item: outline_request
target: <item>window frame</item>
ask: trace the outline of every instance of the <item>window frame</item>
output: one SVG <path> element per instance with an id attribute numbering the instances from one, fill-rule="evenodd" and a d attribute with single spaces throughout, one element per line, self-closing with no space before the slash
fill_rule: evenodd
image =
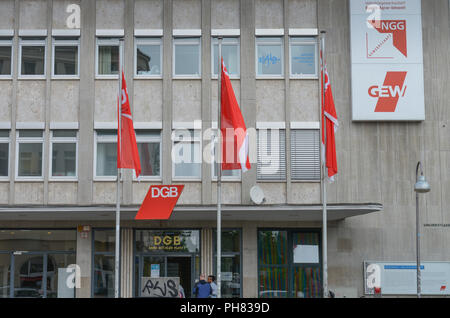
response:
<path id="1" fill-rule="evenodd" d="M 284 58 L 284 36 L 266 36 L 260 35 L 262 36 L 255 36 L 255 79 L 284 79 L 285 75 L 284 66 L 285 63 Z M 280 45 L 281 51 L 280 64 L 281 62 L 281 74 L 258 74 L 258 45 Z"/>
<path id="2" fill-rule="evenodd" d="M 45 164 L 44 146 L 45 140 L 45 130 L 41 129 L 30 129 L 33 130 L 37 130 L 42 131 L 42 137 L 19 137 L 20 131 L 24 131 L 29 129 L 17 129 L 16 132 L 16 152 L 15 157 L 16 155 L 15 162 L 15 180 L 20 181 L 43 181 L 45 172 L 44 170 Z M 20 160 L 19 156 L 20 146 L 21 143 L 30 144 L 41 144 L 41 151 L 42 155 L 41 164 L 41 176 L 19 176 L 19 168 Z"/>
<path id="3" fill-rule="evenodd" d="M 202 155 L 203 153 L 202 144 L 201 129 L 184 128 L 172 128 L 172 134 L 171 139 L 172 143 L 171 154 L 173 150 L 176 142 L 189 143 L 193 144 L 198 143 L 199 145 L 200 164 L 202 164 Z M 200 175 L 192 177 L 188 176 L 175 176 L 175 167 L 176 163 L 172 159 L 172 181 L 202 181 L 202 172 L 200 168 Z M 193 137 L 191 136 L 189 140 L 179 140 L 175 132 L 180 130 L 184 130 L 193 131 L 194 134 Z"/>
<path id="4" fill-rule="evenodd" d="M 317 37 L 307 36 L 289 36 L 289 79 L 318 79 L 319 77 L 318 71 L 319 67 L 318 59 L 319 57 Z M 314 46 L 315 56 L 314 55 L 315 67 L 315 74 L 293 74 L 292 69 L 292 45 L 307 45 Z"/>
<path id="5" fill-rule="evenodd" d="M 172 75 L 173 79 L 201 79 L 202 73 L 202 55 L 201 36 L 173 36 L 172 52 Z M 177 75 L 175 67 L 176 65 L 175 55 L 176 49 L 175 49 L 177 45 L 192 45 L 195 39 L 197 41 L 199 54 L 198 55 L 198 75 L 192 74 L 185 74 Z"/>
<path id="6" fill-rule="evenodd" d="M 259 166 L 259 160 L 257 160 L 256 167 L 257 171 L 256 172 L 256 178 L 257 182 L 268 182 L 283 183 L 287 182 L 288 177 L 287 170 L 288 160 L 287 155 L 286 142 L 286 138 L 287 129 L 283 128 L 279 128 L 274 126 L 272 127 L 257 127 L 257 158 L 259 158 L 260 146 L 260 131 L 265 130 L 266 132 L 269 131 L 277 130 L 279 134 L 279 138 L 278 143 L 282 139 L 284 143 L 284 178 L 263 178 L 266 176 L 271 176 L 268 174 L 258 174 Z M 281 138 L 280 134 L 281 130 L 284 134 L 284 139 Z M 271 137 L 272 139 L 272 132 Z M 269 140 L 266 141 L 269 142 Z"/>
<path id="7" fill-rule="evenodd" d="M 78 181 L 78 148 L 79 134 L 78 130 L 72 129 L 57 129 L 60 130 L 72 130 L 76 131 L 76 137 L 53 137 L 53 133 L 56 129 L 50 131 L 49 148 L 49 181 Z M 68 144 L 75 143 L 75 176 L 52 176 L 53 160 L 53 146 L 54 142 L 59 144 L 61 143 Z"/>
<path id="8" fill-rule="evenodd" d="M 19 42 L 18 47 L 19 45 L 18 66 L 18 79 L 46 79 L 47 73 L 47 37 L 41 37 L 44 39 L 36 39 L 32 37 L 34 39 L 29 39 L 30 37 L 21 36 L 23 37 L 19 37 Z M 36 75 L 22 74 L 22 49 L 24 46 L 29 47 L 29 46 L 44 47 L 44 64 L 43 68 L 44 72 L 45 73 Z"/>
<path id="9" fill-rule="evenodd" d="M 7 175 L 5 176 L 0 176 L 0 181 L 9 181 L 10 177 L 10 161 L 11 155 L 10 157 L 11 151 L 11 130 L 9 129 L 0 129 L 3 130 L 8 131 L 8 137 L 0 137 L 0 144 L 8 144 L 8 149 L 7 168 Z"/>
<path id="10" fill-rule="evenodd" d="M 93 176 L 93 180 L 96 181 L 117 181 L 117 174 L 113 176 L 98 176 L 97 173 L 97 148 L 98 142 L 107 143 L 115 143 L 117 148 L 117 129 L 95 129 L 94 132 L 94 155 Z M 106 131 L 110 131 L 114 130 L 116 133 L 113 137 L 112 135 L 106 136 L 98 136 L 98 132 L 101 131 Z"/>
<path id="11" fill-rule="evenodd" d="M 14 67 L 14 50 L 13 39 L 9 37 L 0 37 L 0 47 L 10 47 L 11 49 L 11 57 L 10 70 L 10 75 L 0 74 L 0 79 L 12 79 Z"/>
<path id="12" fill-rule="evenodd" d="M 290 164 L 290 174 L 291 182 L 294 183 L 320 183 L 322 179 L 322 172 L 321 145 L 321 141 L 320 128 L 292 128 L 291 126 L 290 133 L 290 141 L 291 139 L 290 148 L 291 146 L 290 152 L 290 156 L 289 160 Z M 294 163 L 293 156 L 295 155 L 292 149 L 293 145 L 293 133 L 296 131 L 306 131 L 313 131 L 318 133 L 319 153 L 318 163 L 319 167 L 318 166 L 319 172 L 319 178 L 317 179 L 300 179 L 294 178 L 293 173 L 293 169 L 292 167 Z"/>
<path id="13" fill-rule="evenodd" d="M 62 39 L 59 37 L 54 36 L 53 38 L 52 45 L 52 79 L 79 79 L 80 71 L 80 41 L 79 37 L 75 37 L 72 39 L 65 39 L 67 38 Z M 55 48 L 56 46 L 60 47 L 61 46 L 66 46 L 77 47 L 77 63 L 76 74 L 74 75 L 59 75 L 55 74 Z"/>
<path id="14" fill-rule="evenodd" d="M 121 54 L 119 37 L 105 37 L 97 36 L 96 38 L 95 59 L 95 79 L 119 79 L 119 75 L 120 71 L 119 69 L 118 74 L 99 74 L 99 46 L 117 46 L 119 50 L 119 63 L 120 65 Z"/>
<path id="15" fill-rule="evenodd" d="M 135 79 L 162 79 L 163 75 L 163 42 L 161 37 L 159 36 L 150 37 L 150 36 L 143 37 L 139 37 L 135 36 L 134 41 L 134 70 L 133 74 Z M 160 70 L 161 70 L 160 74 L 149 74 L 141 75 L 137 74 L 137 46 L 139 45 L 159 45 L 160 49 Z"/>
<path id="16" fill-rule="evenodd" d="M 212 129 L 211 132 L 211 141 L 212 145 L 211 154 L 213 159 L 213 163 L 211 165 L 211 181 L 213 182 L 217 182 L 219 177 L 214 174 L 214 172 L 216 163 L 215 156 L 215 148 L 218 142 L 217 141 L 218 137 L 217 136 L 217 129 Z M 222 173 L 221 180 L 221 181 L 230 182 L 241 182 L 242 178 L 242 171 L 238 170 L 239 173 L 238 176 L 224 176 Z M 223 143 L 223 139 L 222 137 L 222 141 Z M 222 156 L 222 151 L 221 154 Z"/>
<path id="17" fill-rule="evenodd" d="M 229 74 L 230 79 L 240 79 L 240 37 L 238 36 L 224 36 L 223 39 L 228 41 L 228 43 L 223 41 L 222 43 L 222 47 L 227 45 L 231 46 L 232 45 L 237 45 L 238 57 L 237 64 L 238 74 Z M 212 36 L 211 39 L 211 79 L 218 79 L 218 74 L 215 74 L 214 71 L 215 60 L 214 55 L 214 47 L 217 43 L 218 46 L 218 36 Z"/>
<path id="18" fill-rule="evenodd" d="M 158 176 L 148 176 L 140 175 L 138 179 L 136 176 L 135 170 L 133 168 L 133 181 L 162 181 L 162 173 L 163 169 L 162 167 L 163 163 L 162 156 L 162 130 L 157 129 L 159 130 L 153 130 L 159 132 L 159 137 L 149 136 L 139 136 L 137 132 L 136 135 L 136 142 L 137 144 L 142 143 L 159 143 L 160 149 L 159 163 L 160 167 L 160 172 Z M 144 130 L 148 130 L 146 129 L 134 129 L 138 132 Z M 141 165 L 142 167 L 142 162 Z"/>

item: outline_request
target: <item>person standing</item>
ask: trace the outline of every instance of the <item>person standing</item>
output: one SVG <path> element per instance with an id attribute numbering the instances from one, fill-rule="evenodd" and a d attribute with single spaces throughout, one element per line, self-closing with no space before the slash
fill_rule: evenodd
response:
<path id="1" fill-rule="evenodd" d="M 214 280 L 216 280 L 214 275 L 209 275 L 208 278 L 208 282 L 210 285 L 212 290 L 210 298 L 217 298 L 217 293 L 218 287 Z"/>
<path id="2" fill-rule="evenodd" d="M 212 291 L 211 285 L 205 280 L 205 274 L 201 274 L 199 277 L 199 281 L 195 284 L 193 291 L 195 298 L 207 298 L 211 295 Z"/>

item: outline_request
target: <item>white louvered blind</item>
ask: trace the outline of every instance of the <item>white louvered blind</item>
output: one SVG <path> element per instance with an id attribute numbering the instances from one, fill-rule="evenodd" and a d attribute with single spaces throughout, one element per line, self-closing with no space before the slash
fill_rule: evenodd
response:
<path id="1" fill-rule="evenodd" d="M 257 180 L 286 180 L 286 165 L 285 130 L 281 129 L 259 129 L 258 131 L 257 172 Z"/>
<path id="2" fill-rule="evenodd" d="M 320 181 L 321 174 L 320 153 L 320 130 L 316 129 L 315 130 L 305 129 L 293 129 L 291 132 L 291 180 Z"/>

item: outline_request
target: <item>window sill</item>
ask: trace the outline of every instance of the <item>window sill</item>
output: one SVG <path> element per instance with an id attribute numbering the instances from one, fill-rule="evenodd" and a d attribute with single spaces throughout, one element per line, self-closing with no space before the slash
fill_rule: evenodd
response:
<path id="1" fill-rule="evenodd" d="M 115 176 L 113 177 L 95 177 L 93 178 L 93 182 L 117 182 L 117 177 Z M 123 178 L 120 180 L 123 181 Z"/>
<path id="2" fill-rule="evenodd" d="M 295 80 L 303 79 L 310 80 L 317 80 L 320 78 L 316 75 L 292 75 L 288 78 L 290 79 Z"/>
<path id="3" fill-rule="evenodd" d="M 240 80 L 240 75 L 231 75 L 229 76 L 230 80 Z M 213 80 L 218 80 L 218 75 L 214 74 L 214 76 L 212 73 L 211 78 Z"/>
<path id="4" fill-rule="evenodd" d="M 78 182 L 78 178 L 56 178 L 52 177 L 47 181 L 52 182 Z"/>
<path id="5" fill-rule="evenodd" d="M 257 75 L 256 78 L 256 80 L 283 80 L 286 78 L 283 75 L 271 76 Z"/>
<path id="6" fill-rule="evenodd" d="M 10 180 L 9 177 L 0 177 L 0 184 L 2 182 L 6 182 L 4 183 L 8 182 L 9 184 Z"/>
<path id="7" fill-rule="evenodd" d="M 96 75 L 95 78 L 97 80 L 118 80 L 119 78 L 119 76 L 117 75 Z"/>
<path id="8" fill-rule="evenodd" d="M 222 177 L 221 182 L 234 183 L 238 183 L 242 181 L 239 177 L 239 179 L 235 178 L 234 179 L 230 178 L 226 178 Z M 218 182 L 217 177 L 213 178 L 212 177 L 211 181 L 216 183 Z"/>
<path id="9" fill-rule="evenodd" d="M 34 76 L 36 75 L 28 75 L 30 76 L 24 75 L 20 75 L 19 77 L 18 75 L 18 80 L 46 80 L 46 76 L 38 75 Z"/>
<path id="10" fill-rule="evenodd" d="M 173 75 L 172 79 L 175 80 L 200 80 L 202 79 L 201 76 L 197 76 L 181 75 Z"/>
<path id="11" fill-rule="evenodd" d="M 172 178 L 172 182 L 191 182 L 193 183 L 202 182 L 202 179 L 200 178 L 193 179 L 183 178 L 177 177 L 179 178 Z"/>
<path id="12" fill-rule="evenodd" d="M 287 183 L 287 180 L 265 180 L 257 179 L 256 182 L 259 183 Z"/>
<path id="13" fill-rule="evenodd" d="M 135 178 L 133 177 L 132 181 L 137 183 L 142 182 L 162 182 L 162 178 L 160 177 L 155 178 L 149 177 L 145 177 Z"/>
<path id="14" fill-rule="evenodd" d="M 74 76 L 65 76 L 59 75 L 61 76 L 55 75 L 54 75 L 50 78 L 53 80 L 80 80 L 80 77 L 78 75 Z"/>
<path id="15" fill-rule="evenodd" d="M 320 184 L 322 182 L 319 180 L 292 180 L 291 178 L 291 183 L 316 183 Z"/>
<path id="16" fill-rule="evenodd" d="M 11 80 L 13 79 L 12 75 L 0 75 L 0 80 Z"/>
<path id="17" fill-rule="evenodd" d="M 15 182 L 44 182 L 44 178 L 42 177 L 31 178 L 29 177 L 16 177 Z"/>
<path id="18" fill-rule="evenodd" d="M 150 76 L 148 75 L 134 75 L 133 79 L 136 80 L 159 80 L 163 79 L 163 76 L 161 75 Z"/>

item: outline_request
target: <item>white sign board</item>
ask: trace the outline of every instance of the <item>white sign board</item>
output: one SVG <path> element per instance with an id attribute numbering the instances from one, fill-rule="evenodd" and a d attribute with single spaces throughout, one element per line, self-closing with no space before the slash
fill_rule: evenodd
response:
<path id="1" fill-rule="evenodd" d="M 356 121 L 412 121 L 425 120 L 424 86 L 423 79 L 423 57 L 421 5 L 421 0 L 350 0 L 350 14 L 352 77 L 352 118 Z"/>
<path id="2" fill-rule="evenodd" d="M 374 287 L 381 287 L 381 293 L 385 295 L 413 295 L 417 294 L 417 276 L 416 263 L 412 262 L 364 262 L 364 270 L 365 294 L 374 294 Z M 450 262 L 423 262 L 421 265 L 421 294 L 428 295 L 450 295 Z"/>
<path id="3" fill-rule="evenodd" d="M 58 281 L 57 298 L 75 298 L 75 268 L 58 268 Z"/>

